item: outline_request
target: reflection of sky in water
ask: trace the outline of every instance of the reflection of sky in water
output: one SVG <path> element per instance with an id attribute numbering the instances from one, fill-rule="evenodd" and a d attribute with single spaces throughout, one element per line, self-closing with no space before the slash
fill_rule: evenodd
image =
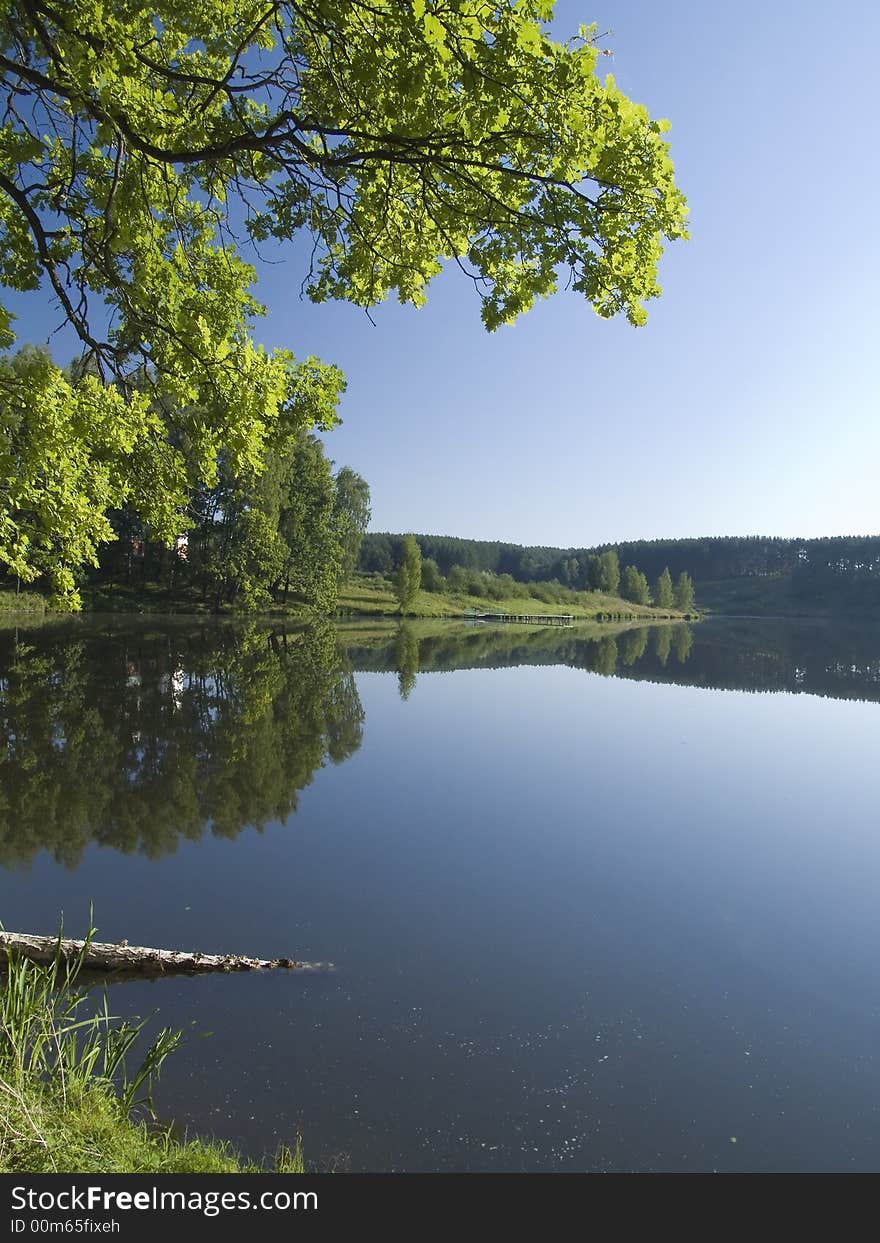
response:
<path id="1" fill-rule="evenodd" d="M 62 907 L 71 930 L 93 899 L 102 935 L 138 942 L 334 960 L 339 970 L 325 977 L 219 977 L 118 987 L 112 1000 L 213 1035 L 192 1041 L 164 1070 L 157 1101 L 183 1123 L 231 1138 L 258 1154 L 301 1127 L 309 1159 L 353 1169 L 876 1169 L 880 987 L 876 970 L 880 860 L 875 775 L 880 733 L 878 705 L 791 694 L 751 695 L 603 676 L 561 666 L 434 673 L 421 672 L 405 703 L 395 675 L 362 672 L 356 680 L 365 718 L 362 745 L 343 763 L 317 770 L 290 819 L 228 840 L 206 836 L 154 861 L 92 845 L 76 870 L 65 870 L 45 857 L 0 878 L 0 911 L 6 927 L 45 931 Z M 724 636 L 700 665 L 714 631 L 697 629 L 688 671 L 744 668 L 744 646 Z"/>

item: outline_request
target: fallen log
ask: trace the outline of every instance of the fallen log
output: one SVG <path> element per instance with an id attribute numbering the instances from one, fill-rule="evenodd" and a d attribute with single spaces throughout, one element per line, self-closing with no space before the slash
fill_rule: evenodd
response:
<path id="1" fill-rule="evenodd" d="M 82 967 L 90 971 L 109 972 L 122 972 L 129 977 L 135 973 L 140 975 L 189 974 L 215 972 L 261 971 L 276 969 L 304 971 L 325 971 L 334 969 L 331 963 L 305 962 L 284 958 L 268 960 L 229 954 L 223 955 L 176 951 L 130 945 L 126 942 L 110 943 L 45 936 L 34 936 L 16 933 L 0 932 L 0 951 L 40 963 L 51 963 L 58 954 L 66 962 L 81 961 Z"/>

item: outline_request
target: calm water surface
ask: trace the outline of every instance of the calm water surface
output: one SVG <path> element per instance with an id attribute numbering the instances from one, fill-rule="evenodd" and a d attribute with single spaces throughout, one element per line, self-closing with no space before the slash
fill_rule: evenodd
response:
<path id="1" fill-rule="evenodd" d="M 81 930 L 93 900 L 102 940 L 332 960 L 335 974 L 211 977 L 114 986 L 113 1006 L 191 1029 L 194 1036 L 164 1069 L 156 1106 L 189 1128 L 231 1140 L 257 1158 L 301 1130 L 308 1159 L 323 1168 L 383 1170 L 868 1170 L 880 1168 L 880 827 L 877 804 L 880 715 L 880 631 L 800 623 L 732 622 L 603 636 L 580 631 L 316 629 L 306 632 L 183 621 L 95 619 L 0 633 L 0 920 L 21 931 Z"/>

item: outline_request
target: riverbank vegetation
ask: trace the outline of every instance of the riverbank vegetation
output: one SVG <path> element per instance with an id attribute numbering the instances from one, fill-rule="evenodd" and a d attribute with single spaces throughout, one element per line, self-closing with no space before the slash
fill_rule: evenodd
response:
<path id="1" fill-rule="evenodd" d="M 407 616 L 421 618 L 459 618 L 475 613 L 501 613 L 541 615 L 569 615 L 577 619 L 612 620 L 683 618 L 685 614 L 674 609 L 663 610 L 627 601 L 619 597 L 596 591 L 580 592 L 551 583 L 522 584 L 497 580 L 494 576 L 482 574 L 466 578 L 463 588 L 447 584 L 442 590 L 421 588 L 408 605 Z M 400 614 L 400 602 L 393 583 L 380 575 L 357 575 L 340 592 L 337 609 L 339 617 L 365 615 L 392 617 Z"/>
<path id="2" fill-rule="evenodd" d="M 71 576 L 78 602 L 88 610 L 193 612 L 258 611 L 277 605 L 307 614 L 331 614 L 341 585 L 352 572 L 371 513 L 368 483 L 347 465 L 336 471 L 318 438 L 303 431 L 275 436 L 258 469 L 236 471 L 232 456 L 221 453 L 214 482 L 191 487 L 187 496 L 187 526 L 169 548 L 130 505 L 107 513 L 109 536 L 96 546 L 94 566 L 80 568 Z M 50 595 L 51 581 L 44 576 L 46 594 L 21 590 L 21 580 L 7 571 L 0 585 L 0 611 L 44 611 L 53 606 L 66 607 L 69 601 Z"/>
<path id="3" fill-rule="evenodd" d="M 424 557 L 418 539 L 409 535 L 392 544 L 393 557 L 381 558 L 388 571 L 354 572 L 371 512 L 368 483 L 347 466 L 334 475 L 318 439 L 302 435 L 247 488 L 223 471 L 216 487 L 193 496 L 193 509 L 201 515 L 186 541 L 173 551 L 152 540 L 131 511 L 114 516 L 120 538 L 101 547 L 98 568 L 79 577 L 82 601 L 87 611 L 180 613 L 262 613 L 306 618 L 357 613 L 433 617 L 460 616 L 475 612 L 542 613 L 621 619 L 639 616 L 690 616 L 696 609 L 693 584 L 684 571 L 673 584 L 666 568 L 651 591 L 645 576 L 633 566 L 621 567 L 614 549 L 584 562 L 583 573 L 568 566 L 567 579 L 519 580 L 512 575 L 453 563 L 445 574 L 435 559 Z M 10 583 L 0 594 L 0 607 L 12 612 L 19 595 Z M 32 592 L 24 594 L 29 606 L 46 609 L 50 601 Z"/>
<path id="4" fill-rule="evenodd" d="M 633 565 L 622 566 L 616 549 L 606 549 L 600 554 L 542 560 L 508 554 L 518 546 L 412 535 L 365 535 L 360 541 L 359 565 L 362 573 L 371 573 L 377 589 L 386 578 L 392 582 L 401 614 L 447 616 L 461 608 L 472 612 L 477 600 L 485 611 L 532 612 L 574 612 L 580 616 L 629 617 L 637 611 L 653 606 L 664 613 L 689 614 L 695 609 L 695 591 L 689 575 L 682 571 L 673 586 L 668 567 L 664 568 L 651 592 L 646 576 Z M 419 587 L 429 594 L 457 601 L 452 609 L 432 608 L 419 598 Z M 340 604 L 343 612 L 351 599 L 351 594 Z M 403 594 L 400 583 L 414 584 Z M 535 608 L 531 601 L 539 601 L 545 609 Z M 460 603 L 469 598 L 469 607 Z"/>
<path id="5" fill-rule="evenodd" d="M 417 534 L 415 538 L 423 556 L 423 567 L 435 566 L 442 576 L 488 574 L 507 581 L 558 584 L 563 587 L 624 592 L 636 600 L 647 587 L 654 603 L 662 606 L 672 585 L 674 607 L 686 613 L 696 607 L 702 612 L 802 615 L 880 610 L 880 536 L 847 536 L 807 539 L 764 537 L 715 537 L 621 542 L 617 544 L 560 548 Z M 358 565 L 361 572 L 388 574 L 398 558 L 402 535 L 369 532 L 362 541 Z M 627 588 L 621 588 L 613 565 L 621 577 L 629 566 L 645 578 L 645 584 L 630 573 Z"/>
<path id="6" fill-rule="evenodd" d="M 41 616 L 45 615 L 49 608 L 49 600 L 38 592 L 17 590 L 15 586 L 11 585 L 4 589 L 0 589 L 0 614 L 28 614 Z"/>
<path id="7" fill-rule="evenodd" d="M 82 957 L 66 964 L 58 957 L 48 966 L 9 956 L 2 968 L 4 986 L 0 995 L 0 1172 L 55 1173 L 219 1173 L 266 1172 L 242 1160 L 227 1144 L 176 1136 L 172 1125 L 159 1125 L 152 1116 L 150 1090 L 165 1058 L 179 1046 L 182 1034 L 166 1028 L 145 1044 L 145 1023 L 112 1017 L 106 991 L 99 1002 L 82 984 Z M 280 1148 L 274 1167 L 281 1173 L 303 1172 L 302 1150 L 298 1138 L 292 1148 Z"/>

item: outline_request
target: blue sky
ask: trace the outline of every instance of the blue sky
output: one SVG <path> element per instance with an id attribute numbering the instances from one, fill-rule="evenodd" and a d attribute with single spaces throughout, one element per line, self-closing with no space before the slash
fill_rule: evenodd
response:
<path id="1" fill-rule="evenodd" d="M 565 546 L 638 538 L 755 533 L 804 536 L 880 532 L 877 474 L 880 461 L 880 354 L 876 305 L 880 262 L 876 222 L 880 199 L 875 137 L 880 9 L 874 3 L 746 2 L 736 6 L 629 0 L 558 0 L 554 29 L 559 38 L 594 20 L 606 31 L 613 58 L 599 62 L 628 94 L 672 121 L 671 142 L 679 182 L 690 202 L 692 240 L 669 247 L 661 265 L 662 298 L 652 304 L 645 329 L 601 320 L 575 295 L 559 294 L 492 336 L 481 328 L 477 295 L 455 270 L 438 277 L 422 310 L 386 305 L 374 312 L 375 328 L 361 311 L 344 304 L 315 306 L 298 298 L 302 268 L 297 259 L 261 268 L 258 294 L 271 311 L 258 334 L 263 341 L 336 362 L 348 375 L 342 426 L 326 437 L 329 455 L 363 473 L 372 487 L 374 530 L 417 531 Z M 18 322 L 19 340 L 39 339 L 45 311 L 30 325 L 25 313 Z"/>

